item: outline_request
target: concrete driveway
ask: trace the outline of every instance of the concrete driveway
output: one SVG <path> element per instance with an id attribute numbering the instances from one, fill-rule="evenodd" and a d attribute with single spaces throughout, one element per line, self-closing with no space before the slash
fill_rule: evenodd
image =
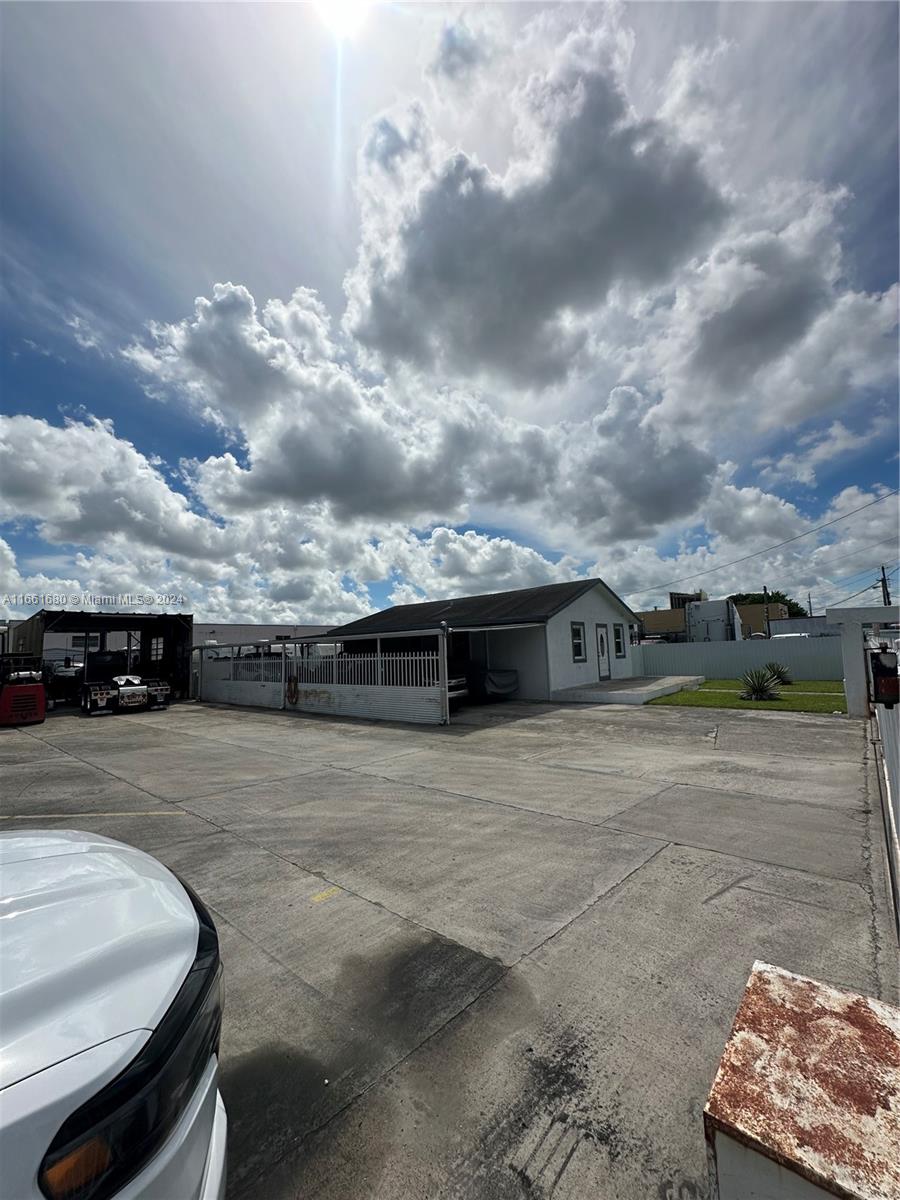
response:
<path id="1" fill-rule="evenodd" d="M 409 1200 L 413 1197 L 692 1200 L 707 1196 L 701 1110 L 754 958 L 896 1002 L 896 951 L 888 919 L 877 802 L 862 723 L 840 718 L 674 709 L 510 704 L 463 711 L 449 729 L 391 726 L 189 704 L 165 712 L 98 718 L 56 714 L 41 727 L 0 733 L 1 828 L 76 827 L 123 839 L 156 854 L 193 884 L 216 915 L 227 970 L 222 1087 L 230 1118 L 230 1197 Z"/>

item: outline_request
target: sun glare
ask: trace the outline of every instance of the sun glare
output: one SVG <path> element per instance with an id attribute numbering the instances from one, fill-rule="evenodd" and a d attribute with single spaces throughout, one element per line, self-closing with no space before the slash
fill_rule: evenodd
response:
<path id="1" fill-rule="evenodd" d="M 370 0 L 315 0 L 314 7 L 320 18 L 336 37 L 340 39 L 352 37 L 359 32 L 362 27 L 371 4 Z"/>

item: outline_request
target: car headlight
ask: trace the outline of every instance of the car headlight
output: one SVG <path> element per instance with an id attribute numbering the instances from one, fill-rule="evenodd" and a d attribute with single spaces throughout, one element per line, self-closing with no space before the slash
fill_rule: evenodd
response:
<path id="1" fill-rule="evenodd" d="M 212 1055 L 218 1054 L 221 1024 L 221 967 L 216 930 L 208 911 L 185 883 L 200 923 L 197 957 L 171 1005 L 137 1057 L 116 1078 L 67 1118 L 56 1134 L 39 1168 L 38 1183 L 47 1200 L 106 1200 L 138 1173 L 168 1138 L 191 1099 Z"/>

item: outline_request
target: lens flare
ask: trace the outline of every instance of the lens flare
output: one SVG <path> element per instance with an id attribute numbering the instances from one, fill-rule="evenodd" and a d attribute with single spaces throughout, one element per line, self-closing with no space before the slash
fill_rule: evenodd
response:
<path id="1" fill-rule="evenodd" d="M 315 0 L 314 7 L 321 20 L 338 39 L 350 38 L 357 34 L 361 29 L 371 5 L 370 0 Z"/>

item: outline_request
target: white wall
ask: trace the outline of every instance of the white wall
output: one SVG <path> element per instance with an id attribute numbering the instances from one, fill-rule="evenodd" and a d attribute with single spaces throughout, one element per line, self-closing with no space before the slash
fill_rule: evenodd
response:
<path id="1" fill-rule="evenodd" d="M 629 640 L 629 618 L 610 600 L 598 586 L 580 597 L 550 619 L 547 624 L 547 641 L 550 670 L 550 692 L 585 683 L 596 682 L 599 677 L 595 625 L 599 622 L 608 625 L 610 675 L 613 679 L 631 677 L 637 673 L 634 668 Z M 584 622 L 587 662 L 573 663 L 572 656 L 570 624 L 574 621 Z M 625 646 L 625 658 L 615 657 L 614 624 L 622 624 Z"/>
<path id="2" fill-rule="evenodd" d="M 823 679 L 838 680 L 843 678 L 844 672 L 840 640 L 830 638 L 802 639 L 796 638 L 773 641 L 756 639 L 734 642 L 661 644 L 641 646 L 643 674 L 650 676 L 669 675 L 702 675 L 708 678 L 738 678 L 748 669 L 764 667 L 770 660 L 785 664 L 796 679 L 807 680 Z"/>
<path id="3" fill-rule="evenodd" d="M 809 1181 L 797 1171 L 785 1167 L 755 1149 L 746 1146 L 718 1130 L 715 1137 L 715 1160 L 719 1200 L 827 1200 L 835 1194 L 830 1188 L 826 1190 Z"/>
<path id="4" fill-rule="evenodd" d="M 213 678 L 207 669 L 209 664 L 204 663 L 204 672 L 201 684 L 201 700 L 216 703 L 279 709 L 282 703 L 283 693 L 283 682 L 243 682 Z"/>
<path id="5" fill-rule="evenodd" d="M 372 720 L 387 720 L 412 723 L 440 724 L 444 720 L 440 687 L 408 687 L 300 684 L 296 705 L 286 704 L 286 709 L 335 715 L 360 717 Z"/>
<path id="6" fill-rule="evenodd" d="M 545 631 L 544 627 L 513 630 L 491 631 L 488 635 L 488 658 L 490 668 L 517 670 L 519 675 L 519 688 L 514 698 L 526 700 L 545 700 L 549 698 L 549 689 Z"/>

